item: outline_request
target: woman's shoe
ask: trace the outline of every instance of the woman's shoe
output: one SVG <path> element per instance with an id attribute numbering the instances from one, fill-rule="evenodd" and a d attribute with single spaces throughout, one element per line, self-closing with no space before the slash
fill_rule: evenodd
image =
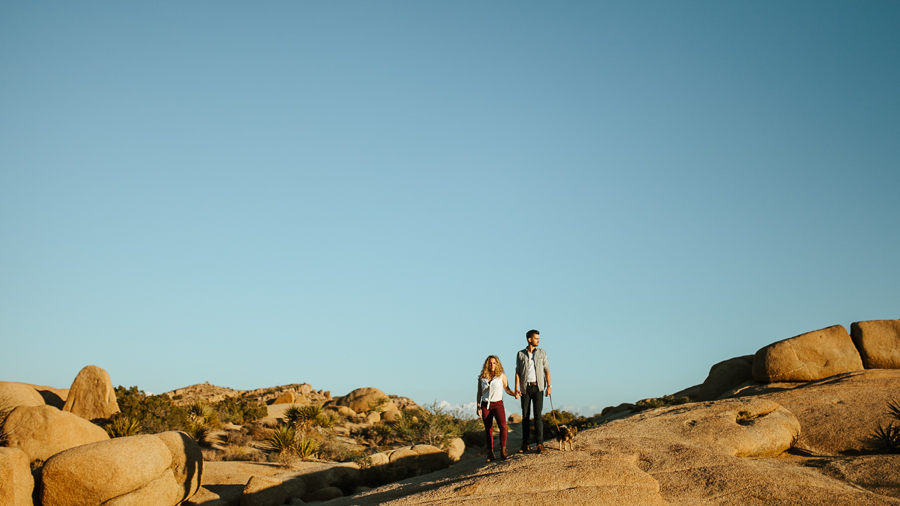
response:
<path id="1" fill-rule="evenodd" d="M 501 450 L 500 455 L 501 459 L 506 460 L 508 457 L 508 455 L 506 447 L 501 447 Z"/>
<path id="2" fill-rule="evenodd" d="M 487 454 L 487 462 L 491 462 L 495 461 L 496 458 L 493 451 L 489 451 Z"/>

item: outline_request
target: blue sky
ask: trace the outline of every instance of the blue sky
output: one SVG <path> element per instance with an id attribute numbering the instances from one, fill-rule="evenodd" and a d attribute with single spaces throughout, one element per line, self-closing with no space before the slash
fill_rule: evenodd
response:
<path id="1" fill-rule="evenodd" d="M 84 365 L 99 365 L 119 384 L 158 393 L 205 381 L 239 390 L 305 382 L 338 395 L 368 385 L 424 403 L 474 401 L 475 378 L 486 355 L 497 353 L 509 371 L 531 327 L 540 330 L 553 375 L 555 405 L 591 412 L 622 402 L 663 395 L 703 381 L 712 364 L 806 331 L 860 320 L 900 318 L 900 2 L 318 2 L 62 3 L 2 1 L 0 5 L 0 335 L 5 347 L 0 379 L 66 387 Z"/>

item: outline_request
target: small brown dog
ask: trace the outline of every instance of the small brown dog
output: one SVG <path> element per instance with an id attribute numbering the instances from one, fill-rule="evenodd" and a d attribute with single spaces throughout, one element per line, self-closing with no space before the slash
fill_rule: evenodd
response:
<path id="1" fill-rule="evenodd" d="M 574 450 L 574 440 L 577 433 L 577 427 L 568 427 L 562 424 L 559 428 L 559 432 L 557 436 L 560 451 L 565 451 L 565 447 L 568 446 L 569 450 Z"/>

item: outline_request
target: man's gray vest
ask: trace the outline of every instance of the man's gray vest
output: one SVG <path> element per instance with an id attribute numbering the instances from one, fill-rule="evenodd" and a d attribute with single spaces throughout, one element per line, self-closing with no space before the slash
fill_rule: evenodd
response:
<path id="1" fill-rule="evenodd" d="M 536 380 L 539 390 L 544 391 L 546 388 L 545 370 L 549 371 L 547 356 L 545 351 L 540 348 L 536 348 L 533 355 L 534 357 Z M 518 351 L 516 363 L 516 373 L 519 377 L 520 383 L 520 389 L 524 391 L 526 386 L 525 381 L 526 368 L 529 361 L 528 352 L 525 349 Z"/>

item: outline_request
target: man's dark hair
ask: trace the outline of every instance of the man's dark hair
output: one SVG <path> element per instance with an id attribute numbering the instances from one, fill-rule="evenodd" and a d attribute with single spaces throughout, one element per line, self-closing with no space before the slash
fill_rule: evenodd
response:
<path id="1" fill-rule="evenodd" d="M 538 330 L 531 329 L 533 330 L 529 330 L 526 334 L 526 338 L 529 339 L 531 339 L 534 335 L 538 335 L 540 334 Z"/>

